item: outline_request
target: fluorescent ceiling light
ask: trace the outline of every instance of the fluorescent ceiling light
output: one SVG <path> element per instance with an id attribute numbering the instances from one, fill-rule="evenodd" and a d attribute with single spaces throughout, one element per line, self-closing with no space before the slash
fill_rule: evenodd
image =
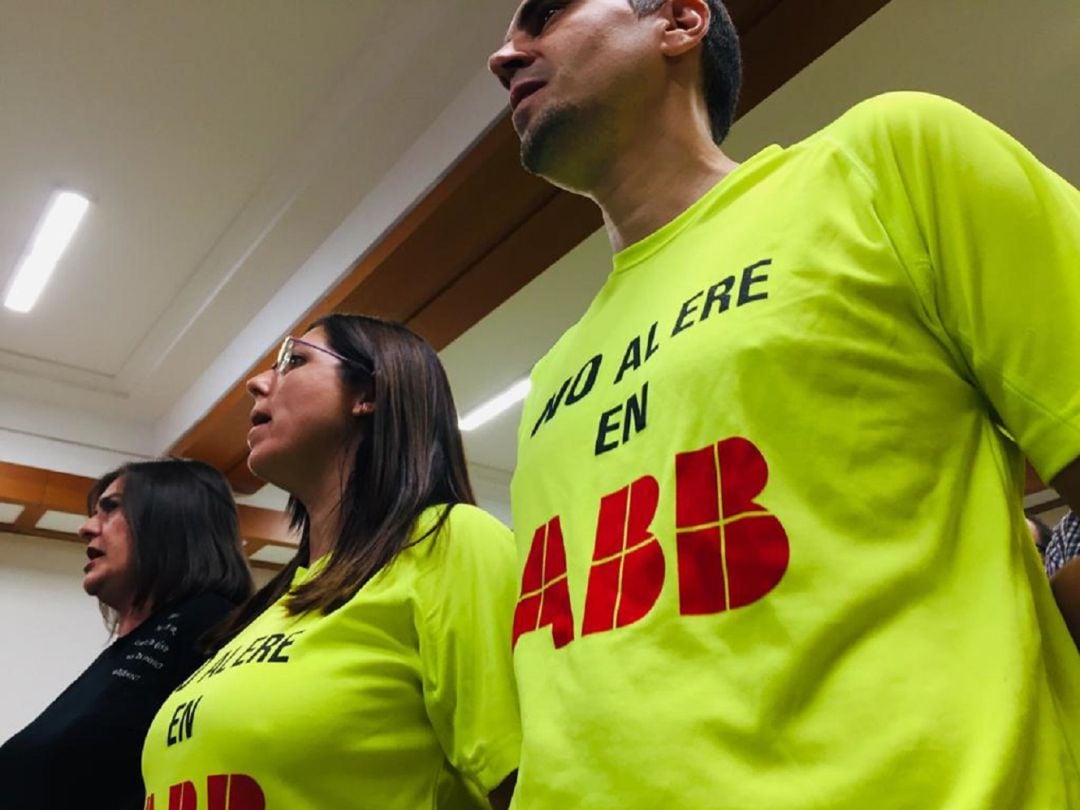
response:
<path id="1" fill-rule="evenodd" d="M 530 389 L 531 381 L 527 378 L 519 381 L 506 390 L 472 410 L 459 420 L 459 428 L 463 431 L 471 431 L 490 421 L 517 403 L 524 399 Z"/>
<path id="2" fill-rule="evenodd" d="M 5 307 L 18 312 L 28 312 L 34 305 L 62 255 L 70 242 L 89 205 L 87 198 L 77 193 L 69 191 L 59 191 L 53 195 L 26 251 L 16 269 L 5 299 Z"/>

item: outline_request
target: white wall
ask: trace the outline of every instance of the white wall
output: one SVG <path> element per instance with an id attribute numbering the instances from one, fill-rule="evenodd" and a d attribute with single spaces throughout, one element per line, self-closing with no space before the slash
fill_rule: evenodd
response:
<path id="1" fill-rule="evenodd" d="M 0 742 L 6 740 L 32 720 L 72 681 L 80 674 L 107 645 L 109 640 L 96 600 L 86 596 L 81 587 L 83 567 L 86 561 L 84 546 L 78 543 L 0 533 L 0 651 Z M 255 569 L 256 585 L 263 585 L 274 572 L 266 569 Z"/>
<path id="2" fill-rule="evenodd" d="M 0 668 L 0 741 L 5 740 L 35 718 L 107 645 L 108 637 L 96 600 L 86 596 L 81 587 L 82 571 L 86 558 L 83 546 L 77 543 L 0 533 Z"/>

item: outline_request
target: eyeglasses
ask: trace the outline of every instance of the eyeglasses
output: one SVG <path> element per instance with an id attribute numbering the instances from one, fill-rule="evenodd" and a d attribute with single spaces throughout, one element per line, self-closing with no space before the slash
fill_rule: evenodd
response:
<path id="1" fill-rule="evenodd" d="M 276 360 L 272 367 L 280 376 L 285 376 L 293 367 L 291 363 L 294 355 L 294 349 L 297 344 L 329 355 L 344 363 L 358 367 L 366 371 L 369 375 L 374 376 L 374 370 L 366 363 L 348 358 L 328 348 L 297 338 L 287 337 L 280 346 Z"/>

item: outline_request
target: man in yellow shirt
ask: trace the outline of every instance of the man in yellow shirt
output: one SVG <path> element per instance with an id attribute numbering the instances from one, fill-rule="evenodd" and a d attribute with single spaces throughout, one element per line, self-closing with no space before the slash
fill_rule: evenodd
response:
<path id="1" fill-rule="evenodd" d="M 869 100 L 798 145 L 767 148 L 738 166 L 718 148 L 733 119 L 740 75 L 736 35 L 719 0 L 525 0 L 490 66 L 508 91 L 526 168 L 599 204 L 615 254 L 613 272 L 583 317 L 536 366 L 522 421 L 512 499 L 522 572 L 513 636 L 524 740 L 514 807 L 532 808 L 684 808 L 790 810 L 1080 808 L 1080 660 L 1061 614 L 1080 625 L 1065 579 L 1058 611 L 1020 510 L 1024 453 L 1076 508 L 1080 501 L 1080 366 L 1070 360 L 1080 339 L 1080 194 L 1007 135 L 959 105 L 925 94 L 896 93 Z M 1038 331 L 1029 328 L 1031 310 L 1047 313 Z"/>

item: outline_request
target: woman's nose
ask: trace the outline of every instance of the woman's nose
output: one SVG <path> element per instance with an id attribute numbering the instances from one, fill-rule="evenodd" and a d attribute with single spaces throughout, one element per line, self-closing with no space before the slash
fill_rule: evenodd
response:
<path id="1" fill-rule="evenodd" d="M 246 383 L 246 388 L 249 394 L 254 398 L 264 397 L 268 395 L 272 381 L 272 377 L 276 373 L 273 369 L 269 369 L 250 378 Z"/>
<path id="2" fill-rule="evenodd" d="M 89 542 L 100 533 L 99 530 L 97 516 L 90 516 L 79 528 L 77 531 L 78 536 L 85 541 Z"/>

